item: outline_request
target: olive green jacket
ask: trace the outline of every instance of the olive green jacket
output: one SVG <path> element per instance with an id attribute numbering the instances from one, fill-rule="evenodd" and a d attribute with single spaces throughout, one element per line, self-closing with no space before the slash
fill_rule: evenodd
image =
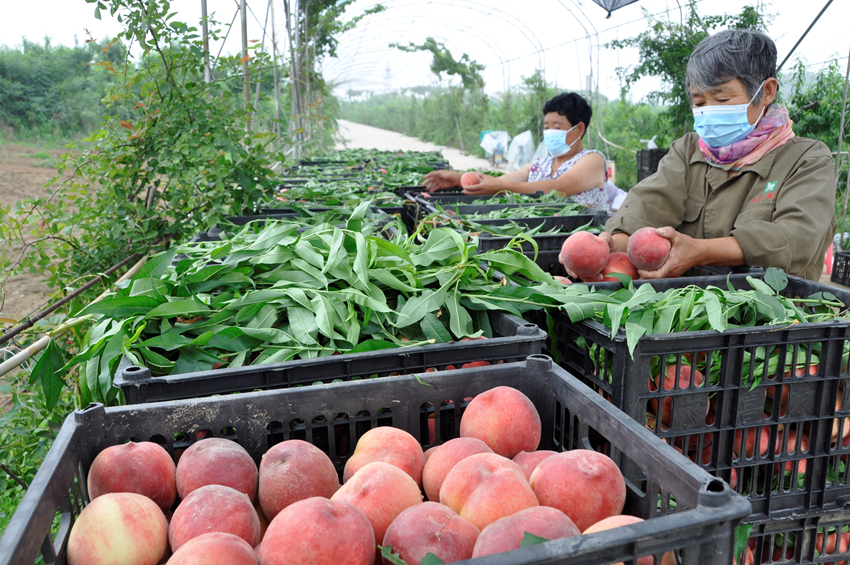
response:
<path id="1" fill-rule="evenodd" d="M 730 178 L 726 171 L 708 165 L 699 148 L 697 133 L 689 133 L 673 143 L 669 153 L 660 161 L 658 171 L 631 189 L 618 213 L 605 224 L 608 232 L 630 234 L 643 227 L 672 226 L 682 233 L 698 239 L 707 239 L 734 236 L 742 248 L 746 265 L 762 267 L 778 267 L 791 274 L 817 281 L 821 275 L 826 251 L 836 233 L 834 161 L 827 146 L 816 140 L 796 137 L 769 153 L 756 163 L 745 167 Z"/>

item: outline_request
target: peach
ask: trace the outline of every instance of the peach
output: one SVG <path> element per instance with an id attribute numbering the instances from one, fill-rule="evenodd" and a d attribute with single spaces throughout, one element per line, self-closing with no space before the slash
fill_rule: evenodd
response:
<path id="1" fill-rule="evenodd" d="M 824 549 L 823 540 L 823 531 L 817 533 L 815 547 L 819 557 L 826 557 L 838 554 L 846 554 L 850 548 L 850 532 L 844 532 L 840 534 L 840 542 L 838 536 L 834 531 L 827 534 L 826 545 Z M 824 565 L 847 565 L 847 560 L 835 562 L 830 562 Z"/>
<path id="2" fill-rule="evenodd" d="M 429 501 L 439 501 L 440 488 L 449 472 L 458 462 L 465 458 L 478 453 L 494 453 L 483 441 L 473 438 L 466 438 L 462 437 L 453 439 L 440 446 L 438 450 L 429 458 L 425 465 L 422 476 L 424 491 Z"/>
<path id="3" fill-rule="evenodd" d="M 297 501 L 316 496 L 330 498 L 339 487 L 338 474 L 332 462 L 326 453 L 306 441 L 294 439 L 276 444 L 264 454 L 259 467 L 259 479 L 258 498 L 264 514 L 269 519 L 273 519 L 283 508 Z"/>
<path id="4" fill-rule="evenodd" d="M 258 479 L 258 467 L 245 449 L 233 441 L 221 438 L 208 438 L 194 443 L 184 451 L 178 462 L 176 470 L 176 484 L 179 495 L 184 499 L 195 490 L 203 486 L 215 484 L 231 487 L 247 495 L 253 503 L 256 498 Z"/>
<path id="5" fill-rule="evenodd" d="M 474 172 L 466 172 L 461 176 L 460 181 L 462 188 L 467 188 L 479 184 L 481 181 L 478 174 Z"/>
<path id="6" fill-rule="evenodd" d="M 436 445 L 424 451 L 425 464 L 427 465 L 427 462 L 433 454 L 441 445 Z M 424 472 L 424 467 L 423 469 L 423 474 Z"/>
<path id="7" fill-rule="evenodd" d="M 746 550 L 744 561 L 743 560 L 744 565 L 753 565 L 755 559 L 753 550 L 749 547 L 747 547 Z M 736 556 L 733 560 L 733 565 L 738 565 L 737 557 Z M 782 560 L 780 556 L 776 556 L 780 558 L 778 558 L 773 560 L 778 562 Z M 793 553 L 790 558 L 793 559 Z"/>
<path id="8" fill-rule="evenodd" d="M 261 526 L 259 518 L 250 499 L 243 493 L 224 485 L 206 485 L 195 490 L 179 504 L 173 515 L 168 534 L 171 549 L 175 552 L 191 539 L 210 532 L 221 532 L 234 534 L 243 539 L 253 547 L 261 541 Z"/>
<path id="9" fill-rule="evenodd" d="M 610 254 L 606 263 L 601 272 L 603 276 L 603 281 L 620 281 L 611 275 L 615 273 L 629 276 L 634 280 L 639 278 L 639 274 L 629 259 L 628 254 L 621 252 L 615 252 Z"/>
<path id="10" fill-rule="evenodd" d="M 367 517 L 353 505 L 344 501 L 313 497 L 292 504 L 284 509 L 273 519 L 265 536 L 257 551 L 260 563 L 264 565 L 370 565 L 375 562 L 376 542 L 372 527 Z"/>
<path id="11" fill-rule="evenodd" d="M 607 263 L 609 254 L 609 246 L 607 242 L 597 236 L 585 231 L 581 231 L 570 235 L 565 241 L 559 255 L 559 261 L 563 264 L 567 271 L 574 273 L 583 278 L 593 277 L 601 272 Z"/>
<path id="12" fill-rule="evenodd" d="M 75 521 L 70 533 L 67 546 L 67 558 L 69 565 L 99 565 L 103 564 L 156 565 L 165 553 L 168 541 L 168 524 L 160 507 L 151 499 L 136 493 L 106 493 L 95 499 L 85 507 Z"/>
<path id="13" fill-rule="evenodd" d="M 626 515 L 619 515 L 606 518 L 592 525 L 585 530 L 582 534 L 589 534 L 603 531 L 645 521 L 637 517 Z M 654 561 L 654 557 L 650 555 L 638 558 L 636 565 L 653 565 Z M 621 562 L 614 565 L 623 565 L 623 562 Z"/>
<path id="14" fill-rule="evenodd" d="M 499 386 L 479 394 L 467 405 L 460 424 L 460 436 L 480 439 L 497 454 L 510 459 L 517 455 L 520 451 L 533 451 L 537 449 L 542 435 L 541 421 L 538 412 L 526 395 L 511 387 Z"/>
<path id="15" fill-rule="evenodd" d="M 653 271 L 659 269 L 666 261 L 671 248 L 671 244 L 669 240 L 658 234 L 655 228 L 650 227 L 647 227 L 636 230 L 629 238 L 627 248 L 627 255 L 632 264 L 636 269 L 646 271 Z"/>
<path id="16" fill-rule="evenodd" d="M 109 447 L 100 452 L 93 461 L 87 479 L 88 492 L 92 500 L 106 493 L 119 492 L 133 492 L 150 498 L 164 511 L 171 509 L 175 502 L 177 493 L 175 479 L 175 463 L 166 450 L 158 444 L 150 442 L 131 442 Z"/>
<path id="17" fill-rule="evenodd" d="M 809 438 L 804 434 L 798 434 L 796 430 L 792 429 L 787 431 L 788 435 L 787 445 L 783 445 L 784 439 L 784 431 L 780 431 L 777 436 L 777 443 L 775 447 L 775 455 L 780 456 L 797 456 L 807 453 L 809 449 Z M 807 468 L 807 460 L 800 460 L 798 466 L 798 473 L 805 473 Z M 794 461 L 787 461 L 784 466 L 784 472 L 793 472 L 794 468 Z M 774 464 L 774 472 L 777 473 L 779 469 L 779 464 Z"/>
<path id="18" fill-rule="evenodd" d="M 678 374 L 678 386 L 679 390 L 684 390 L 699 387 L 703 385 L 705 380 L 703 374 L 698 370 L 688 365 L 682 364 Z M 662 405 L 661 418 L 662 430 L 668 429 L 671 423 L 673 406 L 673 398 L 669 396 L 662 398 Z M 667 366 L 663 383 L 664 390 L 674 390 L 676 379 L 676 364 L 671 364 Z M 652 391 L 658 390 L 660 375 L 657 375 L 649 380 L 648 389 Z M 649 411 L 657 416 L 658 399 L 653 398 L 648 401 Z M 708 415 L 710 410 L 710 405 L 707 401 L 706 408 L 706 415 Z"/>
<path id="19" fill-rule="evenodd" d="M 264 536 L 269 524 L 269 520 L 265 515 L 258 500 L 254 504 L 254 508 L 260 522 L 260 538 L 262 539 Z"/>
<path id="20" fill-rule="evenodd" d="M 468 457 L 457 463 L 446 476 L 440 491 L 440 502 L 453 510 L 481 530 L 498 519 L 509 516 L 527 508 L 538 506 L 538 502 L 524 474 L 517 464 L 510 460 L 493 453 L 479 453 Z"/>
<path id="21" fill-rule="evenodd" d="M 736 430 L 733 451 L 736 460 L 740 458 L 741 448 L 743 445 L 745 457 L 748 459 L 753 458 L 755 451 L 756 438 L 758 437 L 759 451 L 760 456 L 763 457 L 767 455 L 770 438 L 770 427 L 764 426 L 759 432 L 757 428 L 747 428 L 742 431 L 741 429 Z M 741 440 L 745 434 L 745 439 Z"/>
<path id="22" fill-rule="evenodd" d="M 360 437 L 352 454 L 345 464 L 343 476 L 343 483 L 347 482 L 359 469 L 372 462 L 385 462 L 400 468 L 414 480 L 417 485 L 421 485 L 421 477 L 425 462 L 424 453 L 420 444 L 410 433 L 399 429 L 387 426 L 382 426 L 369 430 Z"/>
<path id="23" fill-rule="evenodd" d="M 367 517 L 372 525 L 376 540 L 383 540 L 387 528 L 403 510 L 422 502 L 421 492 L 418 485 L 404 471 L 393 465 L 383 462 L 374 462 L 366 465 L 360 469 L 331 497 L 331 501 L 345 501 L 355 506 Z"/>
<path id="24" fill-rule="evenodd" d="M 444 505 L 434 502 L 425 502 L 406 509 L 391 523 L 384 536 L 382 546 L 392 546 L 392 553 L 398 555 L 407 565 L 418 565 L 428 553 L 432 553 L 444 563 L 449 563 L 470 559 L 473 554 L 473 548 L 479 535 L 479 530 L 472 524 Z M 384 565 L 390 565 L 389 561 L 385 558 Z"/>
<path id="25" fill-rule="evenodd" d="M 212 532 L 194 538 L 186 543 L 167 561 L 167 565 L 258 565 L 258 559 L 254 550 L 245 540 L 232 534 L 219 532 Z"/>
<path id="26" fill-rule="evenodd" d="M 532 473 L 539 463 L 551 456 L 558 453 L 554 451 L 544 450 L 528 452 L 523 451 L 517 454 L 513 459 L 513 460 L 521 469 L 529 480 Z"/>
<path id="27" fill-rule="evenodd" d="M 540 463 L 532 474 L 529 482 L 541 505 L 556 508 L 565 513 L 576 525 L 582 531 L 604 518 L 621 514 L 625 502 L 626 492 L 625 482 L 621 472 L 614 462 L 608 456 L 589 450 L 578 449 L 551 456 Z"/>
<path id="28" fill-rule="evenodd" d="M 482 531 L 475 544 L 472 557 L 476 558 L 519 549 L 524 536 L 526 532 L 550 541 L 557 539 L 573 537 L 582 534 L 569 517 L 559 510 L 554 508 L 538 506 L 526 509 L 493 522 Z"/>

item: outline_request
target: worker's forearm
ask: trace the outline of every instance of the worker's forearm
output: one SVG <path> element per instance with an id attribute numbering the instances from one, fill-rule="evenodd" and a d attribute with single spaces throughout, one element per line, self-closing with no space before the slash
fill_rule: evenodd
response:
<path id="1" fill-rule="evenodd" d="M 746 264 L 743 251 L 735 236 L 729 236 L 720 238 L 697 240 L 701 253 L 702 260 L 701 264 L 709 266 L 738 266 Z"/>

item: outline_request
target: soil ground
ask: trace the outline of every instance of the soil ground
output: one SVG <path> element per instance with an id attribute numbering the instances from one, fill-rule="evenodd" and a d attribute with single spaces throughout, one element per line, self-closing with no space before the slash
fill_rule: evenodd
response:
<path id="1" fill-rule="evenodd" d="M 14 206 L 16 202 L 39 196 L 44 196 L 48 193 L 44 184 L 56 175 L 55 162 L 66 149 L 44 149 L 13 145 L 0 145 L 0 205 L 5 208 Z M 46 302 L 49 294 L 49 288 L 38 276 L 26 274 L 6 280 L 5 301 L 0 308 L 0 318 L 19 320 Z"/>
<path id="2" fill-rule="evenodd" d="M 420 151 L 441 151 L 448 161 L 452 168 L 457 170 L 475 168 L 485 170 L 491 170 L 492 168 L 487 160 L 467 155 L 456 149 L 440 146 L 398 133 L 344 120 L 339 120 L 339 134 L 345 140 L 342 146 L 349 148 L 377 149 L 382 151 L 393 150 Z"/>

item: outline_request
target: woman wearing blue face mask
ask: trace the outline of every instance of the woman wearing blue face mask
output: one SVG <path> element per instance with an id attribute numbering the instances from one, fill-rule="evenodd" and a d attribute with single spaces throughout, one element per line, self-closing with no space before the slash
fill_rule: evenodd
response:
<path id="1" fill-rule="evenodd" d="M 546 157 L 536 159 L 519 170 L 497 177 L 480 174 L 481 183 L 464 189 L 465 194 L 482 195 L 506 191 L 521 193 L 548 192 L 555 190 L 581 204 L 603 210 L 608 210 L 608 198 L 605 189 L 607 174 L 604 155 L 600 151 L 583 149 L 582 139 L 589 125 L 592 111 L 586 100 L 576 93 L 562 93 L 547 102 L 543 109 L 544 117 L 544 130 L 543 141 L 549 153 Z M 460 172 L 443 170 L 430 172 L 425 178 L 424 184 L 431 192 L 444 188 L 460 186 Z"/>
<path id="2" fill-rule="evenodd" d="M 661 161 L 657 172 L 631 189 L 616 216 L 607 222 L 604 236 L 612 250 L 625 251 L 631 234 L 643 227 L 652 227 L 673 246 L 665 263 L 658 270 L 639 273 L 646 278 L 676 277 L 696 265 L 778 267 L 791 274 L 818 281 L 836 226 L 834 213 L 835 187 L 834 164 L 829 147 L 818 141 L 796 137 L 786 108 L 775 103 L 779 86 L 776 77 L 776 47 L 770 38 L 754 30 L 727 30 L 704 39 L 692 52 L 687 68 L 687 86 L 693 109 L 695 131 L 674 142 L 668 154 Z"/>

